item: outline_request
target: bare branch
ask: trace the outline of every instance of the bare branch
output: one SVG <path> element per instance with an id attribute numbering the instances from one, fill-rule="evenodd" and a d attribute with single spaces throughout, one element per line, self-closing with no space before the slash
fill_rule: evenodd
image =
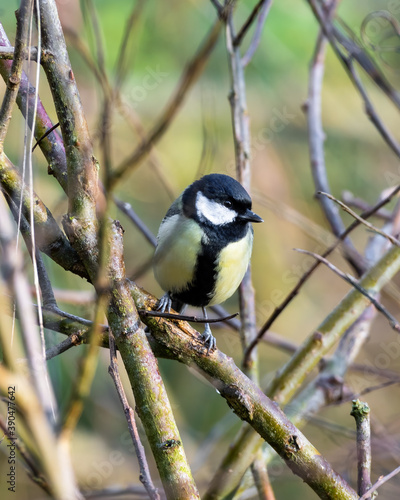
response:
<path id="1" fill-rule="evenodd" d="M 4 47 L 0 46 L 0 59 L 13 60 L 15 57 L 16 49 L 13 47 Z M 35 61 L 36 62 L 38 58 L 38 54 L 37 49 L 36 47 L 31 47 L 30 49 L 27 47 L 23 54 L 21 54 L 22 57 L 31 61 Z"/>
<path id="2" fill-rule="evenodd" d="M 240 46 L 245 36 L 257 17 L 260 11 L 264 11 L 269 9 L 271 2 L 270 0 L 259 0 L 259 1 L 254 8 L 248 18 L 243 25 L 235 37 L 233 41 L 233 46 Z M 260 18 L 262 15 L 260 13 Z"/>
<path id="3" fill-rule="evenodd" d="M 252 472 L 254 479 L 255 484 L 258 492 L 259 498 L 265 500 L 275 500 L 275 497 L 269 477 L 265 462 L 262 455 L 262 451 L 260 449 L 251 467 Z"/>
<path id="4" fill-rule="evenodd" d="M 342 192 L 341 196 L 342 200 L 347 206 L 351 206 L 364 212 L 368 211 L 373 207 L 366 202 L 362 199 L 354 196 L 351 192 L 346 190 Z M 388 210 L 382 209 L 375 212 L 374 216 L 380 218 L 386 221 L 390 221 L 392 218 L 392 213 Z"/>
<path id="5" fill-rule="evenodd" d="M 157 243 L 157 239 L 150 230 L 143 222 L 133 209 L 129 203 L 122 201 L 114 197 L 114 201 L 117 206 L 133 223 L 140 231 L 149 243 L 154 247 L 155 247 Z"/>
<path id="6" fill-rule="evenodd" d="M 323 498 L 328 498 L 327 492 L 328 482 L 331 494 L 335 494 L 331 488 L 338 489 L 337 495 L 343 495 L 343 498 L 356 499 L 355 492 L 331 469 L 329 464 L 317 453 L 315 449 L 297 429 L 293 428 L 290 422 L 276 404 L 265 396 L 258 386 L 242 373 L 235 365 L 232 359 L 217 349 L 208 355 L 199 333 L 183 323 L 177 326 L 175 322 L 169 322 L 161 318 L 144 318 L 145 323 L 149 326 L 156 339 L 176 355 L 183 362 L 190 365 L 195 364 L 218 391 L 220 395 L 226 399 L 229 405 L 241 419 L 246 421 L 277 451 L 294 473 L 300 476 L 305 481 Z M 139 308 L 154 308 L 158 300 L 144 292 L 132 283 L 131 291 Z M 210 498 L 210 491 L 202 498 Z"/>
<path id="7" fill-rule="evenodd" d="M 238 312 L 221 318 L 199 318 L 195 316 L 190 316 L 178 314 L 161 312 L 159 311 L 153 311 L 141 310 L 139 312 L 142 317 L 161 317 L 166 319 L 170 319 L 190 322 L 199 323 L 215 323 L 227 321 L 234 318 L 238 316 Z"/>
<path id="8" fill-rule="evenodd" d="M 59 18 L 54 0 L 40 0 L 41 37 L 44 51 L 46 55 L 43 59 L 43 65 L 52 93 L 61 129 L 66 153 L 68 173 L 68 189 L 69 211 L 72 216 L 79 216 L 93 222 L 96 218 L 96 205 L 98 190 L 98 178 L 96 162 L 92 152 L 91 142 L 78 91 L 69 59 Z M 95 228 L 87 226 L 88 239 L 94 239 Z"/>
<path id="9" fill-rule="evenodd" d="M 11 119 L 12 109 L 17 98 L 22 72 L 22 67 L 28 44 L 28 36 L 30 17 L 33 11 L 33 0 L 22 0 L 19 10 L 17 12 L 17 23 L 16 44 L 14 56 L 7 82 L 7 86 L 0 111 L 0 153 L 3 153 L 3 148 L 4 140 L 7 134 L 9 124 Z"/>
<path id="10" fill-rule="evenodd" d="M 400 158 L 400 145 L 379 116 L 369 97 L 355 68 L 352 59 L 347 59 L 347 67 L 353 81 L 361 96 L 364 101 L 365 111 L 368 117 L 374 125 L 384 140 L 396 155 Z"/>
<path id="11" fill-rule="evenodd" d="M 364 403 L 357 399 L 353 401 L 352 409 L 350 414 L 355 418 L 357 431 L 357 457 L 358 479 L 358 493 L 361 497 L 366 494 L 372 485 L 370 476 L 371 472 L 371 464 L 372 460 L 371 455 L 371 440 L 370 417 L 370 409 L 367 403 Z M 366 498 L 370 498 L 368 495 Z"/>
<path id="12" fill-rule="evenodd" d="M 116 349 L 114 337 L 111 331 L 109 333 L 110 355 L 110 363 L 108 371 L 113 380 L 121 403 L 123 408 L 128 427 L 139 463 L 140 473 L 140 480 L 146 489 L 149 496 L 152 500 L 159 500 L 160 498 L 159 494 L 152 481 L 143 445 L 142 445 L 136 424 L 134 412 L 128 402 L 119 374 Z"/>
<path id="13" fill-rule="evenodd" d="M 82 413 L 85 399 L 88 395 L 93 381 L 97 364 L 99 351 L 97 341 L 99 339 L 100 323 L 100 317 L 105 309 L 103 308 L 105 300 L 100 297 L 96 306 L 95 320 L 89 331 L 88 340 L 89 347 L 87 351 L 83 356 L 79 365 L 79 370 L 71 390 L 71 395 L 68 402 L 65 413 L 62 420 L 62 426 L 60 432 L 60 438 L 66 442 L 69 441 Z"/>
<path id="14" fill-rule="evenodd" d="M 39 334 L 35 324 L 35 319 L 32 306 L 30 302 L 29 285 L 23 273 L 22 262 L 22 258 L 16 247 L 13 228 L 8 214 L 6 210 L 4 201 L 0 197 L 0 242 L 2 249 L 2 269 L 11 292 L 15 296 L 15 300 L 18 305 L 18 311 L 23 312 L 20 316 L 22 338 L 24 343 L 28 364 L 37 395 L 47 416 L 49 423 L 54 423 L 56 409 L 56 405 L 52 388 L 49 383 L 49 378 L 46 365 L 42 355 L 42 351 Z"/>
<path id="15" fill-rule="evenodd" d="M 383 314 L 388 320 L 392 328 L 398 332 L 400 332 L 400 325 L 397 321 L 376 299 L 363 288 L 355 278 L 348 274 L 341 271 L 329 261 L 316 253 L 300 249 L 294 249 L 297 251 L 311 256 L 323 263 L 330 269 L 370 300 L 377 310 Z"/>
<path id="16" fill-rule="evenodd" d="M 400 473 L 400 466 L 399 466 L 390 473 L 385 476 L 381 476 L 377 482 L 363 495 L 358 499 L 361 500 L 367 500 L 372 496 L 370 495 L 386 482 L 399 473 Z"/>
<path id="17" fill-rule="evenodd" d="M 351 77 L 348 66 L 348 62 L 354 59 L 362 68 L 374 82 L 388 97 L 399 109 L 400 107 L 400 94 L 393 89 L 379 69 L 367 53 L 367 52 L 350 39 L 345 36 L 337 27 L 332 24 L 328 14 L 325 13 L 323 7 L 315 0 L 307 0 L 325 35 L 328 39 L 335 53 Z M 343 54 L 339 48 L 338 43 L 349 53 L 348 58 Z M 354 34 L 353 39 L 356 38 Z"/>
<path id="18" fill-rule="evenodd" d="M 243 64 L 242 64 L 239 45 L 235 45 L 235 36 L 233 24 L 232 9 L 227 13 L 226 28 L 226 45 L 229 58 L 229 64 L 231 80 L 231 88 L 229 98 L 231 109 L 232 123 L 235 153 L 236 173 L 238 179 L 248 192 L 250 192 L 251 176 L 250 130 L 246 99 L 246 89 Z M 252 283 L 250 266 L 239 287 L 239 298 L 241 322 L 241 326 L 239 331 L 243 349 L 245 351 L 257 334 L 255 306 L 255 292 Z M 254 380 L 258 380 L 257 353 L 253 351 L 251 359 L 245 366 L 249 376 Z"/>
<path id="19" fill-rule="evenodd" d="M 313 58 L 310 67 L 308 93 L 307 103 L 304 108 L 307 112 L 308 134 L 309 146 L 311 169 L 317 193 L 321 191 L 330 192 L 329 184 L 326 170 L 324 148 L 324 134 L 322 126 L 321 107 L 321 94 L 324 71 L 324 63 L 327 41 L 321 29 L 318 37 Z M 325 198 L 317 196 L 326 217 L 335 236 L 342 234 L 345 228 L 337 207 Z M 349 238 L 343 238 L 343 245 L 346 258 L 359 275 L 362 273 L 362 268 L 363 258 L 355 248 Z M 336 6 L 336 0 L 330 4 L 330 15 L 333 13 Z"/>
<path id="20" fill-rule="evenodd" d="M 82 277 L 88 277 L 87 273 L 83 266 L 77 253 L 71 246 L 47 207 L 43 203 L 39 197 L 34 193 L 33 196 L 33 205 L 37 243 L 40 249 L 66 270 L 69 270 Z M 30 211 L 31 203 L 29 189 L 24 184 L 16 168 L 3 152 L 0 156 L 0 184 L 8 199 L 15 203 L 17 207 L 21 202 L 22 196 L 22 212 L 26 220 L 30 220 Z"/>
<path id="21" fill-rule="evenodd" d="M 272 0 L 265 0 L 259 16 L 255 30 L 255 32 L 249 47 L 245 54 L 242 58 L 242 64 L 245 68 L 250 62 L 258 47 L 259 43 L 260 43 L 264 25 L 267 17 L 269 13 L 270 8 L 272 4 Z"/>
<path id="22" fill-rule="evenodd" d="M 393 244 L 400 247 L 400 241 L 396 238 L 389 234 L 377 228 L 368 222 L 352 210 L 342 202 L 330 194 L 323 192 L 318 193 L 328 198 L 338 204 L 344 211 L 348 213 L 359 222 L 364 225 L 369 229 L 385 238 Z"/>
<path id="23" fill-rule="evenodd" d="M 78 345 L 82 344 L 83 340 L 81 335 L 76 334 L 72 333 L 69 337 L 58 344 L 47 349 L 46 352 L 46 359 L 47 361 L 65 352 L 71 348 Z M 47 328 L 45 321 L 44 320 L 44 324 Z"/>
<path id="24" fill-rule="evenodd" d="M 124 33 L 122 37 L 121 44 L 116 64 L 116 89 L 119 89 L 126 75 L 128 62 L 127 60 L 128 48 L 130 40 L 134 32 L 134 29 L 138 22 L 142 14 L 145 3 L 145 0 L 138 0 L 133 6 L 129 17 L 126 22 Z"/>

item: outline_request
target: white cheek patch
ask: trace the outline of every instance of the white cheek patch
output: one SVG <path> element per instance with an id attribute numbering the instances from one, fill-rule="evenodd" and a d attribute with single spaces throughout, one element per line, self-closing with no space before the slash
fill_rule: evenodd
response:
<path id="1" fill-rule="evenodd" d="M 226 207 L 221 204 L 211 200 L 206 197 L 199 191 L 197 195 L 196 202 L 196 208 L 198 215 L 202 216 L 212 223 L 216 225 L 223 225 L 229 223 L 233 221 L 237 215 L 235 211 Z"/>

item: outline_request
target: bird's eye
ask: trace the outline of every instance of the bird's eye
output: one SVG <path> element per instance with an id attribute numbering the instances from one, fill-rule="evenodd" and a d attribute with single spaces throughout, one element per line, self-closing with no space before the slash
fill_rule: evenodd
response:
<path id="1" fill-rule="evenodd" d="M 226 208 L 232 208 L 232 202 L 229 200 L 225 200 L 227 201 L 223 201 L 225 202 L 223 203 Z"/>

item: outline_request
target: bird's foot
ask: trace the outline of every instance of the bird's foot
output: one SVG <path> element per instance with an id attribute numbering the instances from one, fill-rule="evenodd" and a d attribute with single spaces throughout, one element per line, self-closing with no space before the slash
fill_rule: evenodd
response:
<path id="1" fill-rule="evenodd" d="M 204 333 L 203 331 L 202 338 L 207 348 L 207 353 L 208 355 L 210 351 L 212 351 L 216 349 L 216 340 L 214 336 L 212 334 L 211 329 L 208 323 L 206 323 L 205 326 Z"/>
<path id="2" fill-rule="evenodd" d="M 171 309 L 172 301 L 170 294 L 167 291 L 160 299 L 157 305 L 156 309 L 157 311 L 161 311 L 162 313 L 167 312 L 169 313 Z"/>

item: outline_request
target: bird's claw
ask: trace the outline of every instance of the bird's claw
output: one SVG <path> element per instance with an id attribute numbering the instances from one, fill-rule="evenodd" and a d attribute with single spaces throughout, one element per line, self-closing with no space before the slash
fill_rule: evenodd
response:
<path id="1" fill-rule="evenodd" d="M 167 291 L 160 299 L 157 305 L 157 306 L 156 310 L 162 312 L 162 313 L 167 312 L 169 313 L 171 309 L 172 301 L 170 294 Z"/>
<path id="2" fill-rule="evenodd" d="M 206 323 L 205 326 L 204 333 L 203 331 L 202 338 L 207 348 L 207 356 L 211 350 L 212 351 L 216 349 L 216 340 L 214 336 L 212 334 L 211 329 L 208 323 Z"/>

